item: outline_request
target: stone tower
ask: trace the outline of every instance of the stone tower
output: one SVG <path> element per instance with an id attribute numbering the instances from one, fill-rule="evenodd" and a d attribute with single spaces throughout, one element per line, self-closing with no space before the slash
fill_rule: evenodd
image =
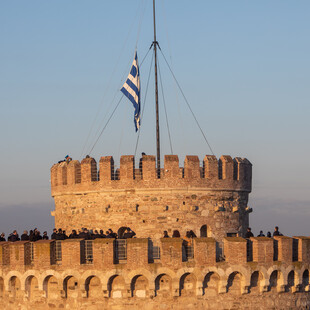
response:
<path id="1" fill-rule="evenodd" d="M 233 159 L 229 156 L 222 156 L 219 160 L 214 156 L 206 155 L 201 166 L 197 156 L 185 156 L 184 167 L 180 167 L 178 156 L 174 155 L 166 155 L 164 159 L 164 168 L 160 170 L 160 175 L 156 174 L 155 157 L 144 155 L 141 159 L 139 167 L 135 168 L 134 156 L 121 156 L 119 169 L 115 169 L 112 156 L 101 157 L 98 170 L 96 160 L 92 158 L 85 158 L 80 162 L 76 160 L 55 164 L 51 169 L 51 181 L 52 195 L 55 201 L 55 209 L 52 213 L 55 218 L 55 226 L 65 229 L 69 232 L 73 229 L 84 227 L 91 229 L 112 229 L 121 233 L 124 227 L 131 227 L 136 233 L 138 237 L 150 237 L 158 240 L 166 229 L 170 236 L 174 230 L 178 230 L 183 237 L 188 230 L 193 230 L 197 236 L 212 237 L 221 242 L 225 236 L 243 236 L 249 223 L 249 213 L 251 209 L 247 207 L 248 196 L 251 191 L 251 184 L 252 164 L 246 159 L 237 157 Z"/>

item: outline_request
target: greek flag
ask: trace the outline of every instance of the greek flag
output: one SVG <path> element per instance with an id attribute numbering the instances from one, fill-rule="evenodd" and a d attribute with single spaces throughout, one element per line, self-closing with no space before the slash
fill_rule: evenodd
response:
<path id="1" fill-rule="evenodd" d="M 135 110 L 134 115 L 134 120 L 136 131 L 138 131 L 140 124 L 140 78 L 139 69 L 138 65 L 137 52 L 135 52 L 135 56 L 133 62 L 130 72 L 126 81 L 121 89 L 121 93 L 122 91 L 126 97 L 131 101 L 133 105 Z"/>

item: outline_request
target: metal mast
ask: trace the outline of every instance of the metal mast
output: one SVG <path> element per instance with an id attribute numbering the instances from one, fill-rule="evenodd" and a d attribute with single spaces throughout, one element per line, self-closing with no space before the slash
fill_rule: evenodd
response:
<path id="1" fill-rule="evenodd" d="M 155 0 L 153 0 L 153 11 L 154 31 L 154 39 L 153 44 L 155 60 L 155 93 L 156 113 L 156 135 L 157 155 L 157 175 L 160 176 L 160 142 L 159 123 L 159 115 L 158 96 L 158 88 L 157 69 L 157 47 L 158 43 L 156 39 L 156 32 L 155 13 Z"/>

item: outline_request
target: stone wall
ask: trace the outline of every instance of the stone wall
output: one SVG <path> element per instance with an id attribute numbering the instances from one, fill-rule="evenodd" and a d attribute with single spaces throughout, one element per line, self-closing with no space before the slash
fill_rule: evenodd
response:
<path id="1" fill-rule="evenodd" d="M 205 156 L 202 167 L 200 167 L 198 156 L 186 156 L 183 169 L 179 167 L 179 161 L 177 155 L 166 155 L 164 165 L 159 176 L 156 170 L 154 156 L 143 156 L 140 167 L 135 169 L 133 156 L 121 156 L 120 169 L 115 169 L 113 158 L 109 156 L 100 159 L 98 172 L 96 161 L 92 158 L 85 158 L 81 163 L 75 160 L 68 163 L 64 162 L 54 165 L 51 170 L 52 195 L 55 201 L 55 209 L 52 213 L 55 217 L 55 226 L 69 231 L 83 227 L 91 229 L 106 229 L 111 228 L 116 232 L 119 228 L 129 226 L 136 232 L 138 237 L 151 237 L 158 240 L 166 229 L 171 235 L 174 230 L 179 230 L 183 237 L 188 230 L 193 230 L 197 236 L 204 236 L 213 237 L 220 241 L 229 233 L 244 235 L 249 222 L 248 194 L 251 190 L 251 165 L 248 160 L 239 158 L 233 159 L 229 156 L 222 156 L 219 161 L 213 156 Z"/>
<path id="2" fill-rule="evenodd" d="M 78 239 L 59 241 L 17 242 L 13 243 L 5 242 L 0 243 L 0 309 L 125 309 L 187 309 L 310 309 L 310 297 L 309 275 L 310 267 L 310 237 L 278 237 L 276 238 L 252 238 L 248 240 L 240 238 L 224 238 L 224 260 L 219 261 L 216 251 L 216 241 L 212 238 L 195 238 L 190 245 L 193 252 L 184 251 L 184 241 L 179 238 L 166 238 L 157 243 L 160 249 L 160 255 L 153 255 L 154 244 L 148 239 L 127 239 L 116 246 L 114 239 L 97 239 L 86 244 L 84 240 Z M 124 256 L 119 255 L 119 249 L 123 249 Z M 57 253 L 61 244 L 61 254 Z"/>

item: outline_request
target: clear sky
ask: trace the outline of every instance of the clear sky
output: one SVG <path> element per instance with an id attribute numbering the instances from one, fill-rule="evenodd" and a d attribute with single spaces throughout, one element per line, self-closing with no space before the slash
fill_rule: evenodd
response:
<path id="1" fill-rule="evenodd" d="M 310 159 L 309 91 L 310 87 L 310 4 L 309 0 L 211 1 L 157 0 L 157 37 L 162 51 L 168 61 L 217 157 L 224 155 L 247 157 L 253 163 L 253 189 L 248 203 L 254 210 L 250 217 L 250 223 L 256 235 L 260 229 L 272 231 L 275 225 L 280 226 L 280 231 L 288 235 L 309 235 L 310 211 Z M 153 40 L 152 25 L 152 0 L 146 0 L 91 0 L 44 1 L 40 0 L 15 1 L 0 1 L 0 101 L 1 105 L 0 124 L 1 157 L 0 166 L 0 230 L 6 232 L 37 227 L 42 230 L 50 230 L 54 226 L 50 211 L 54 209 L 53 200 L 50 196 L 50 167 L 68 154 L 79 160 L 89 152 L 105 122 L 121 97 L 120 88 L 129 71 L 136 45 L 141 63 Z M 201 161 L 210 151 L 175 84 L 160 51 L 159 62 L 174 154 L 179 154 L 181 164 L 185 155 L 199 155 Z M 132 105 L 124 99 L 91 154 L 98 161 L 102 155 L 113 155 L 117 163 L 121 154 L 134 154 L 137 136 L 134 130 Z M 143 151 L 155 155 L 155 134 L 153 76 L 147 89 L 147 82 L 152 56 L 151 51 L 141 66 L 142 99 L 145 109 L 137 155 Z M 166 124 L 162 91 L 160 91 L 162 154 L 171 154 Z"/>

